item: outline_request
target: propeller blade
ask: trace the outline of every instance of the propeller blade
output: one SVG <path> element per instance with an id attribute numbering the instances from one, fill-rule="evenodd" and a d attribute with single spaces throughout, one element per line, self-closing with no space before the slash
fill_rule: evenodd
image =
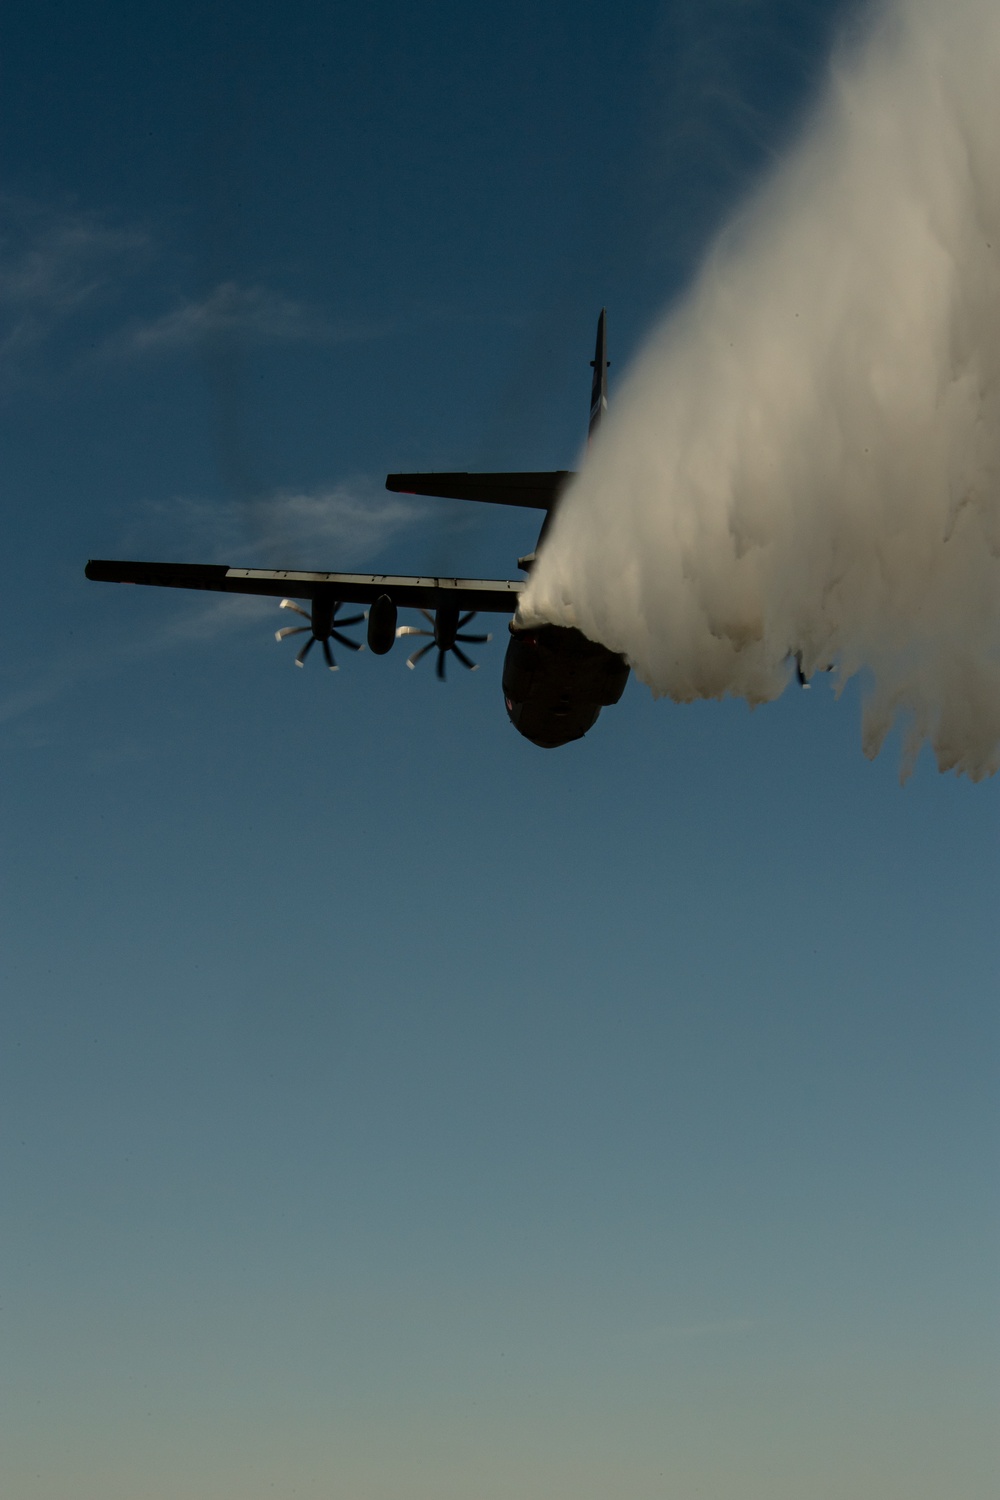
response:
<path id="1" fill-rule="evenodd" d="M 332 671 L 338 670 L 329 643 L 328 639 L 323 639 L 321 643 L 328 668 Z"/>
<path id="2" fill-rule="evenodd" d="M 432 640 L 429 644 L 419 649 L 410 656 L 407 661 L 407 666 L 412 670 L 423 656 L 433 649 L 434 644 Z M 426 632 L 419 632 L 425 635 Z"/>
<path id="3" fill-rule="evenodd" d="M 472 621 L 477 611 L 469 611 L 457 621 L 457 630 L 461 630 Z"/>
<path id="4" fill-rule="evenodd" d="M 447 653 L 445 649 L 439 647 L 438 659 L 436 669 L 436 674 L 439 680 L 444 681 L 446 680 L 445 662 Z"/>
<path id="5" fill-rule="evenodd" d="M 433 632 L 427 631 L 415 626 L 404 625 L 398 627 L 396 633 L 397 638 L 405 636 L 433 636 Z"/>
<path id="6" fill-rule="evenodd" d="M 308 626 L 301 627 L 286 627 L 279 630 L 275 633 L 275 639 L 279 642 L 287 637 L 304 633 L 312 628 Z"/>
<path id="7" fill-rule="evenodd" d="M 346 648 L 356 652 L 360 651 L 364 649 L 363 644 L 355 641 L 344 635 L 337 629 L 333 629 L 331 632 L 332 637 L 337 640 L 340 644 Z"/>
<path id="8" fill-rule="evenodd" d="M 478 664 L 474 662 L 456 645 L 451 648 L 453 653 L 462 664 L 469 670 L 477 670 Z"/>
<path id="9" fill-rule="evenodd" d="M 317 639 L 312 634 L 301 650 L 296 658 L 296 665 L 300 667 L 304 667 L 305 659 Z"/>
<path id="10" fill-rule="evenodd" d="M 338 627 L 347 627 L 362 623 L 366 618 L 365 614 L 360 614 L 344 619 L 338 619 L 335 612 L 334 619 L 334 624 Z"/>
<path id="11" fill-rule="evenodd" d="M 289 599 L 285 599 L 280 602 L 279 608 L 293 611 L 311 622 L 311 617 L 310 613 L 301 608 L 295 601 Z"/>
<path id="12" fill-rule="evenodd" d="M 434 627 L 435 622 L 433 614 L 424 608 L 420 608 L 420 612 L 431 626 Z"/>
<path id="13" fill-rule="evenodd" d="M 461 634 L 457 634 L 455 640 L 465 643 L 482 644 L 490 642 L 492 638 L 490 634 L 479 635 Z"/>

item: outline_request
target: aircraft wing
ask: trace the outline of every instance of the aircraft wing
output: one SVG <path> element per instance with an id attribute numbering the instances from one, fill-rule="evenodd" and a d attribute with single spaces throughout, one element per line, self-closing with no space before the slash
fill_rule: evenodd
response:
<path id="1" fill-rule="evenodd" d="M 460 471 L 429 473 L 391 474 L 386 477 L 386 488 L 392 492 L 487 502 L 551 511 L 568 481 L 575 477 L 572 471 L 554 471 L 495 473 L 471 473 Z"/>
<path id="2" fill-rule="evenodd" d="M 382 595 L 388 595 L 397 606 L 435 609 L 446 601 L 453 601 L 460 610 L 514 614 L 523 585 L 521 580 L 487 580 L 237 568 L 208 564 L 186 564 L 107 560 L 91 560 L 86 567 L 86 577 L 90 580 L 302 599 L 310 599 L 327 590 L 341 603 L 371 604 Z"/>

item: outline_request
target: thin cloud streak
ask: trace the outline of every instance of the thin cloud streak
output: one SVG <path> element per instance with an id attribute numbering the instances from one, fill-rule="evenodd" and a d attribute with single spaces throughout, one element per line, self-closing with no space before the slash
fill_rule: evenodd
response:
<path id="1" fill-rule="evenodd" d="M 123 354 L 148 354 L 185 349 L 219 336 L 236 336 L 256 344 L 291 343 L 339 344 L 383 337 L 392 330 L 388 322 L 331 319 L 325 312 L 276 290 L 259 285 L 242 287 L 234 281 L 222 282 L 203 298 L 185 300 L 165 314 L 148 320 L 134 322 L 110 339 L 107 352 Z"/>
<path id="2" fill-rule="evenodd" d="M 411 499 L 386 495 L 371 479 L 361 477 L 315 491 L 284 491 L 250 501 L 230 500 L 215 502 L 185 497 L 149 505 L 127 535 L 125 550 L 136 555 L 159 551 L 181 560 L 181 553 L 211 561 L 345 570 L 345 565 L 378 553 L 389 540 L 425 519 L 426 508 Z"/>
<path id="3" fill-rule="evenodd" d="M 97 679 L 112 675 L 122 666 L 151 657 L 185 643 L 205 644 L 235 633 L 253 624 L 263 625 L 273 601 L 252 596 L 224 595 L 193 607 L 188 595 L 186 608 L 181 604 L 176 618 L 152 631 L 136 632 L 129 623 L 127 637 L 112 640 L 92 638 L 88 643 L 51 661 L 36 672 L 36 681 L 31 688 L 17 688 L 0 698 L 0 725 L 11 724 L 61 698 L 67 691 L 79 687 L 82 679 Z"/>
<path id="4" fill-rule="evenodd" d="M 136 287 L 139 272 L 165 271 L 167 258 L 146 227 L 117 224 L 97 213 L 60 207 L 0 194 L 0 371 L 7 387 L 18 383 L 49 345 L 78 336 L 85 325 L 88 362 L 165 356 L 218 341 L 237 340 L 251 346 L 358 343 L 389 336 L 399 320 L 338 315 L 260 282 L 244 286 L 232 278 L 221 282 L 204 295 L 175 298 L 167 310 L 127 314 L 122 299 L 142 289 L 144 302 L 166 300 L 156 287 Z"/>
<path id="5" fill-rule="evenodd" d="M 235 501 L 219 503 L 184 498 L 168 503 L 147 506 L 141 520 L 129 530 L 120 551 L 142 556 L 161 552 L 165 560 L 223 561 L 264 565 L 270 555 L 272 566 L 300 566 L 348 570 L 360 556 L 377 552 L 392 537 L 421 521 L 425 512 L 419 504 L 399 497 L 375 495 L 372 481 L 358 480 L 315 492 L 283 492 L 251 506 L 255 537 L 247 539 L 247 506 Z M 177 590 L 175 617 L 152 632 L 134 629 L 140 618 L 134 612 L 122 616 L 123 636 L 91 641 L 41 665 L 31 686 L 14 688 L 0 699 L 0 726 L 22 720 L 79 686 L 81 678 L 103 678 L 128 665 L 185 644 L 207 644 L 255 626 L 266 627 L 278 600 L 235 594 L 222 595 L 208 599 Z"/>
<path id="6" fill-rule="evenodd" d="M 150 250 L 149 234 L 134 226 L 114 226 L 93 213 L 55 209 L 5 194 L 0 195 L 0 367 L 8 380 L 17 374 L 20 361 L 75 318 L 120 295 L 121 282 L 143 262 Z"/>

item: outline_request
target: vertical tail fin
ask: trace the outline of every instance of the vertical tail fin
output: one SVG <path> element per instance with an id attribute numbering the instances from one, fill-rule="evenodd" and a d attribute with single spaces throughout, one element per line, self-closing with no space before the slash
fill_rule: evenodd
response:
<path id="1" fill-rule="evenodd" d="M 588 439 L 592 439 L 603 415 L 607 408 L 607 369 L 609 363 L 607 359 L 606 309 L 602 308 L 598 321 L 595 357 L 591 364 L 594 372 L 592 383 Z"/>

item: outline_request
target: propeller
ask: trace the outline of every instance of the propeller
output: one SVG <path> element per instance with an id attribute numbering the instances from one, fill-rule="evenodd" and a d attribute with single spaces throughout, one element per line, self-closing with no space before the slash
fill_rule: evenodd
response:
<path id="1" fill-rule="evenodd" d="M 482 644 L 490 641 L 491 635 L 461 633 L 474 618 L 475 610 L 460 616 L 457 606 L 450 603 L 440 606 L 433 616 L 425 609 L 420 611 L 432 628 L 429 630 L 414 626 L 402 626 L 397 629 L 396 636 L 416 636 L 429 637 L 428 644 L 415 651 L 407 660 L 407 666 L 413 670 L 420 659 L 436 647 L 438 652 L 436 674 L 439 680 L 445 680 L 445 658 L 450 651 L 468 670 L 475 670 L 478 666 L 465 653 L 458 643 L 471 644 Z"/>
<path id="2" fill-rule="evenodd" d="M 363 648 L 362 644 L 341 633 L 341 627 L 356 625 L 364 620 L 364 615 L 360 614 L 346 619 L 337 619 L 340 602 L 318 594 L 314 598 L 312 612 L 307 611 L 290 599 L 283 599 L 279 607 L 292 611 L 304 618 L 309 624 L 300 627 L 290 626 L 277 631 L 275 637 L 279 642 L 287 637 L 309 632 L 309 638 L 297 655 L 295 665 L 304 667 L 306 657 L 317 640 L 321 643 L 327 666 L 331 671 L 338 670 L 330 645 L 331 637 L 347 649 L 357 652 Z"/>

